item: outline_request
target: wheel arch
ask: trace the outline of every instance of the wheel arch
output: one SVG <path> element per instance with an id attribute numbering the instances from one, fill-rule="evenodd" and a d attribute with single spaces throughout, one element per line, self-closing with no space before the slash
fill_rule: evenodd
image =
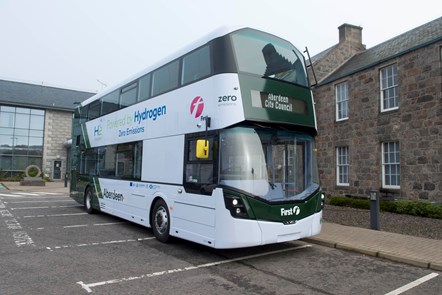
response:
<path id="1" fill-rule="evenodd" d="M 83 203 L 85 206 L 86 198 L 86 194 L 89 189 L 91 192 L 92 197 L 91 200 L 91 205 L 94 210 L 100 211 L 100 208 L 98 198 L 98 194 L 94 185 L 92 184 L 94 183 L 88 183 L 85 187 L 83 194 Z"/>
<path id="2" fill-rule="evenodd" d="M 152 229 L 152 225 L 151 223 L 152 219 L 152 215 L 155 203 L 159 200 L 162 199 L 166 204 L 169 208 L 169 212 L 170 212 L 169 201 L 167 197 L 164 194 L 160 193 L 156 193 L 150 205 L 149 211 L 148 222 L 149 220 L 149 225 Z"/>

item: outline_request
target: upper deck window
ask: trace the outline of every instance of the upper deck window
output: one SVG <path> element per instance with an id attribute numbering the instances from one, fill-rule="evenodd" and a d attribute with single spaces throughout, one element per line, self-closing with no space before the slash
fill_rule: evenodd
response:
<path id="1" fill-rule="evenodd" d="M 91 120 L 96 118 L 100 116 L 101 112 L 101 100 L 97 100 L 93 102 L 88 106 L 88 112 L 87 114 L 88 120 Z"/>
<path id="2" fill-rule="evenodd" d="M 151 76 L 150 72 L 149 74 L 148 74 L 144 76 L 139 79 L 139 86 L 138 97 L 138 101 L 142 101 L 148 99 L 150 96 L 151 77 Z"/>
<path id="3" fill-rule="evenodd" d="M 184 85 L 203 78 L 208 76 L 211 72 L 211 66 L 210 53 L 209 46 L 205 46 L 183 57 L 182 80 L 182 84 Z"/>
<path id="4" fill-rule="evenodd" d="M 179 77 L 179 60 L 176 60 L 153 72 L 152 83 L 152 97 L 162 93 L 169 91 L 178 87 Z"/>
<path id="5" fill-rule="evenodd" d="M 102 108 L 101 112 L 98 116 L 107 114 L 119 109 L 119 91 L 114 91 L 102 97 Z M 91 119 L 90 115 L 88 119 Z"/>
<path id="6" fill-rule="evenodd" d="M 137 90 L 138 84 L 139 83 L 135 82 L 121 89 L 120 100 L 120 107 L 125 107 L 133 104 L 136 103 L 137 99 Z"/>
<path id="7" fill-rule="evenodd" d="M 240 30 L 232 35 L 233 45 L 239 71 L 257 75 L 285 81 L 303 86 L 308 87 L 307 77 L 305 69 L 304 62 L 302 55 L 295 47 L 288 42 L 284 40 L 262 32 L 250 30 Z"/>

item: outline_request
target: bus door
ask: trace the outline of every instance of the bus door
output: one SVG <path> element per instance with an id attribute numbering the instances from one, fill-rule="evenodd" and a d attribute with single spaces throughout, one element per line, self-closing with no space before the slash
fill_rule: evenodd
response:
<path id="1" fill-rule="evenodd" d="M 175 201 L 173 213 L 172 217 L 174 218 L 176 226 L 180 228 L 181 232 L 187 234 L 186 238 L 196 241 L 199 241 L 203 236 L 205 240 L 213 240 L 215 236 L 215 201 L 212 193 L 216 186 L 217 180 L 217 146 L 215 134 L 207 135 L 203 133 L 198 136 L 186 136 L 185 147 L 185 160 L 183 181 L 185 190 Z"/>

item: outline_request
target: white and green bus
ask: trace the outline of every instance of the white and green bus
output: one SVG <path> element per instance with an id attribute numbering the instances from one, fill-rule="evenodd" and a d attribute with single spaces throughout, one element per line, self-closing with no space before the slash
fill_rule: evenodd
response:
<path id="1" fill-rule="evenodd" d="M 87 212 L 101 211 L 151 228 L 157 239 L 165 243 L 173 236 L 216 248 L 235 248 L 290 241 L 318 234 L 321 230 L 323 198 L 318 179 L 314 139 L 317 132 L 313 100 L 308 81 L 303 55 L 290 43 L 273 35 L 249 28 L 233 30 L 219 30 L 185 50 L 119 84 L 86 100 L 76 109 L 73 120 L 72 168 L 70 189 L 72 198 L 84 205 Z"/>

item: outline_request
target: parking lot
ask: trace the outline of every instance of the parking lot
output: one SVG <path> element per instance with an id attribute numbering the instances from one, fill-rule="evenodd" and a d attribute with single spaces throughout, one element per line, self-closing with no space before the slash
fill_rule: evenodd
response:
<path id="1" fill-rule="evenodd" d="M 181 240 L 168 244 L 159 243 L 154 237 L 151 230 L 105 214 L 87 214 L 81 205 L 69 198 L 67 194 L 52 192 L 12 192 L 0 190 L 0 294 L 222 294 L 384 294 L 396 290 L 396 294 L 401 294 L 400 288 L 411 283 L 417 284 L 405 294 L 439 294 L 442 287 L 442 277 L 429 270 L 395 263 L 377 258 L 307 243 L 300 241 L 242 249 L 216 250 Z M 421 278 L 427 278 L 424 283 L 415 283 Z"/>

